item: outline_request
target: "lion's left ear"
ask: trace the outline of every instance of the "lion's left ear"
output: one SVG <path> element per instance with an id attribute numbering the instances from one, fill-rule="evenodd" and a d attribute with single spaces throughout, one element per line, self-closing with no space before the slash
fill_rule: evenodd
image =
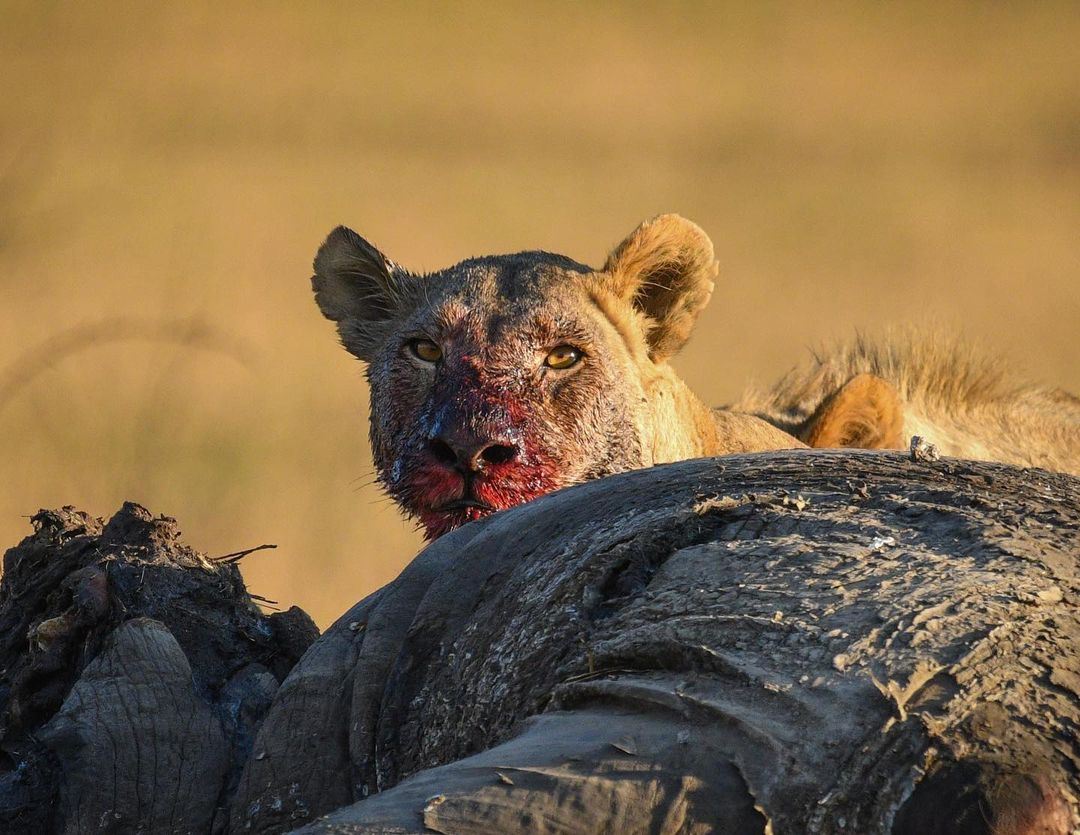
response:
<path id="1" fill-rule="evenodd" d="M 665 214 L 643 223 L 612 252 L 603 268 L 605 286 L 617 296 L 631 303 L 647 320 L 647 337 L 650 359 L 660 363 L 673 355 L 684 345 L 700 312 L 710 300 L 718 270 L 711 241 L 700 227 L 676 214 Z"/>

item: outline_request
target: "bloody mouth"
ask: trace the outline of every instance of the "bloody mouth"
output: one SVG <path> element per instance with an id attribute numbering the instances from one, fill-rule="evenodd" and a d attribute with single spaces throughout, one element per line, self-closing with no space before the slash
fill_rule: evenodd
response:
<path id="1" fill-rule="evenodd" d="M 445 533 L 468 522 L 477 520 L 495 512 L 499 509 L 493 505 L 473 498 L 462 498 L 441 504 L 428 511 L 419 513 L 421 521 L 425 528 L 427 539 L 432 540 Z"/>
<path id="2" fill-rule="evenodd" d="M 509 464 L 490 468 L 482 474 L 471 474 L 467 477 L 456 471 L 439 467 L 421 467 L 408 481 L 406 489 L 412 511 L 423 527 L 426 539 L 431 541 L 468 522 L 479 520 L 497 511 L 507 509 L 535 498 L 556 488 L 551 478 L 545 478 L 532 467 L 524 468 L 519 465 Z"/>

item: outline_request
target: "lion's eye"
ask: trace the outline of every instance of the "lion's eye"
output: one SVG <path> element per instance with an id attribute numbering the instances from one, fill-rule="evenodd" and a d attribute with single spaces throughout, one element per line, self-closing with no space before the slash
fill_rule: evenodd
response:
<path id="1" fill-rule="evenodd" d="M 546 356 L 544 363 L 547 367 L 558 370 L 567 369 L 577 364 L 582 359 L 582 352 L 578 349 L 572 346 L 563 344 L 553 348 Z"/>
<path id="2" fill-rule="evenodd" d="M 442 349 L 433 341 L 425 339 L 414 339 L 409 344 L 410 349 L 415 356 L 425 362 L 434 363 L 440 360 L 442 356 Z"/>

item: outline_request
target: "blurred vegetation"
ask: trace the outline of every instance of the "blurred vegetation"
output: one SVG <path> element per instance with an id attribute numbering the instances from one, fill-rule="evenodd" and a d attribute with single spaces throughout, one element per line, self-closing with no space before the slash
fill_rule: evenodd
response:
<path id="1" fill-rule="evenodd" d="M 711 233 L 724 269 L 718 293 L 677 367 L 713 403 L 733 398 L 748 380 L 777 376 L 815 344 L 890 323 L 938 321 L 994 346 L 1044 381 L 1080 390 L 1080 5 L 1075 3 L 747 4 L 171 4 L 0 2 L 0 390 L 0 543 L 13 544 L 29 530 L 24 515 L 69 502 L 105 515 L 128 497 L 181 519 L 190 542 L 214 555 L 272 541 L 281 547 L 245 559 L 245 573 L 255 592 L 309 609 L 322 625 L 398 572 L 421 542 L 372 483 L 363 370 L 342 351 L 309 297 L 310 259 L 326 231 L 344 221 L 410 268 L 436 268 L 475 254 L 543 247 L 594 264 L 644 217 L 678 210 Z"/>

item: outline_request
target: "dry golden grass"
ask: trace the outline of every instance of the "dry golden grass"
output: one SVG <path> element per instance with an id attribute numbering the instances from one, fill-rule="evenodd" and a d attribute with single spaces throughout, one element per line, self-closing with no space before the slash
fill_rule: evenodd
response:
<path id="1" fill-rule="evenodd" d="M 407 266 L 432 269 L 474 254 L 544 247 L 596 264 L 642 217 L 679 210 L 712 234 L 723 268 L 719 291 L 678 367 L 714 403 L 733 398 L 749 378 L 773 378 L 819 341 L 886 324 L 936 320 L 1006 352 L 1042 380 L 1080 391 L 1080 49 L 1080 5 L 1060 4 L 837 4 L 816 12 L 804 5 L 686 3 L 653 10 L 562 4 L 389 4 L 365 11 L 358 5 L 0 3 L 0 392 L 0 542 L 13 545 L 28 529 L 23 514 L 70 502 L 104 515 L 128 497 L 181 519 L 190 542 L 214 554 L 274 541 L 281 547 L 246 559 L 245 573 L 257 593 L 309 609 L 324 626 L 352 602 L 393 577 L 421 543 L 371 483 L 362 369 L 340 349 L 309 297 L 309 259 L 332 225 L 347 222 Z"/>

